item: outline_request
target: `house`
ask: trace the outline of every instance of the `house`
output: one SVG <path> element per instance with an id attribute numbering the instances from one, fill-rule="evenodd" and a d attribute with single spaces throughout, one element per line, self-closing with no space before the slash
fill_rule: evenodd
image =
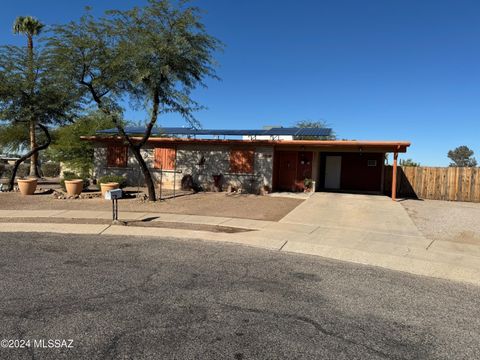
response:
<path id="1" fill-rule="evenodd" d="M 213 185 L 221 183 L 223 188 L 239 189 L 254 193 L 265 191 L 304 191 L 306 182 L 314 181 L 315 191 L 343 191 L 377 193 L 383 193 L 384 164 L 388 153 L 394 153 L 393 171 L 396 172 L 397 154 L 406 152 L 411 143 L 402 141 L 364 141 L 320 140 L 331 133 L 329 129 L 274 128 L 267 130 L 199 130 L 180 128 L 163 128 L 155 131 L 142 150 L 143 156 L 151 170 L 154 179 L 165 187 L 179 188 L 182 178 L 187 175 L 192 176 L 193 180 L 205 189 L 210 189 Z M 98 132 L 96 136 L 84 137 L 84 140 L 93 142 L 95 147 L 95 157 L 94 172 L 96 177 L 112 174 L 125 176 L 131 185 L 143 185 L 142 173 L 133 156 L 121 138 L 116 135 L 115 129 Z M 135 140 L 139 140 L 142 129 L 129 128 L 125 129 Z M 317 140 L 295 140 L 306 136 L 320 138 Z M 292 136 L 293 140 L 284 140 L 279 136 Z M 395 199 L 395 190 L 391 196 Z M 248 141 L 242 136 L 249 136 Z"/>

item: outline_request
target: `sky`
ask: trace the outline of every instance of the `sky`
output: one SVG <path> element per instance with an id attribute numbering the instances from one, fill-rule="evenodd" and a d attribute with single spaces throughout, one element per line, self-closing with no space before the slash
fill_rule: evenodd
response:
<path id="1" fill-rule="evenodd" d="M 219 65 L 217 70 L 221 80 L 208 80 L 206 88 L 198 88 L 192 96 L 207 108 L 195 114 L 204 128 L 260 128 L 265 125 L 293 126 L 299 120 L 322 120 L 329 124 L 340 139 L 373 140 L 405 140 L 413 143 L 407 153 L 399 158 L 411 158 L 425 166 L 445 166 L 449 164 L 447 151 L 461 145 L 468 145 L 480 159 L 480 2 L 476 0 L 299 0 L 295 1 L 253 0 L 199 0 L 191 2 L 205 11 L 203 18 L 207 31 L 225 43 L 225 51 L 216 55 Z M 16 15 L 34 15 L 47 25 L 67 22 L 78 18 L 86 5 L 93 6 L 95 14 L 111 8 L 123 9 L 145 4 L 145 0 L 41 0 L 3 1 L 0 16 L 0 44 L 24 45 L 24 37 L 12 34 L 11 28 Z M 184 126 L 186 122 L 176 114 L 158 118 L 161 126 Z M 126 118 L 143 122 L 146 113 L 127 109 Z"/>

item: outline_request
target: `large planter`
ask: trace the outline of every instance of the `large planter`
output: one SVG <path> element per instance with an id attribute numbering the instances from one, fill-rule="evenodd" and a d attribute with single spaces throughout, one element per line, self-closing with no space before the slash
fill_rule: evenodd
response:
<path id="1" fill-rule="evenodd" d="M 17 180 L 19 189 L 22 195 L 33 195 L 35 192 L 37 185 L 37 179 L 35 178 L 31 178 L 27 179 L 19 179 Z"/>
<path id="2" fill-rule="evenodd" d="M 83 189 L 84 181 L 81 179 L 74 179 L 72 180 L 65 180 L 65 186 L 68 196 L 76 196 L 80 195 Z"/>
<path id="3" fill-rule="evenodd" d="M 119 188 L 119 183 L 117 182 L 111 182 L 109 183 L 102 183 L 100 184 L 102 196 L 102 198 L 105 198 L 105 193 L 108 191 Z"/>

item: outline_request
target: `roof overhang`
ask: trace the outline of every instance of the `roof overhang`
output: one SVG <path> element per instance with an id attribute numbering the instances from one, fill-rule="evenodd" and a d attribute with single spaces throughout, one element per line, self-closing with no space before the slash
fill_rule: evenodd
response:
<path id="1" fill-rule="evenodd" d="M 188 144 L 219 145 L 242 146 L 272 146 L 279 150 L 291 150 L 318 151 L 318 150 L 331 152 L 338 151 L 348 151 L 381 152 L 388 153 L 392 152 L 405 153 L 411 142 L 401 141 L 363 141 L 357 140 L 353 141 L 349 140 L 253 140 L 211 139 L 197 139 L 175 138 L 151 137 L 146 144 L 157 146 L 165 145 Z M 101 143 L 115 143 L 124 142 L 124 138 L 117 136 L 81 136 L 82 140 Z M 135 142 L 139 142 L 142 137 L 130 137 Z"/>

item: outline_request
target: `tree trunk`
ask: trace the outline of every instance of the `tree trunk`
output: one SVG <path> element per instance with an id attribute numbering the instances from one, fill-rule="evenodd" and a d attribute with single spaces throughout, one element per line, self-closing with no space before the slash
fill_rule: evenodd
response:
<path id="1" fill-rule="evenodd" d="M 46 142 L 40 146 L 37 146 L 21 157 L 17 160 L 16 160 L 9 183 L 9 191 L 13 191 L 16 174 L 21 163 L 22 163 L 33 155 L 38 153 L 40 151 L 46 149 L 50 145 L 51 141 L 51 137 L 50 135 L 47 127 L 41 124 L 38 124 L 38 125 L 46 135 Z M 33 159 L 30 160 L 33 161 Z"/>
<path id="2" fill-rule="evenodd" d="M 144 177 L 148 192 L 148 200 L 151 201 L 156 201 L 156 198 L 155 187 L 153 179 L 146 163 L 141 154 L 141 149 L 136 146 L 129 146 L 132 151 L 135 157 L 141 168 Z"/>
<path id="3" fill-rule="evenodd" d="M 30 161 L 30 169 L 29 176 L 31 177 L 35 177 L 39 178 L 40 176 L 38 166 L 38 156 L 39 154 L 40 153 L 36 152 L 32 154 Z M 36 148 L 37 147 L 36 138 L 36 134 L 35 130 L 36 126 L 34 120 L 30 120 L 30 130 L 29 128 L 30 135 L 30 148 L 31 150 Z"/>
<path id="4" fill-rule="evenodd" d="M 35 76 L 33 66 L 34 55 L 33 50 L 33 38 L 31 34 L 27 36 L 28 41 L 28 45 L 29 75 L 29 81 L 31 88 L 31 92 L 33 95 L 34 89 Z M 38 165 L 38 152 L 34 152 L 30 160 L 30 167 L 29 176 L 39 178 L 40 176 Z M 30 150 L 34 150 L 37 146 L 36 139 L 36 121 L 32 118 L 29 125 L 30 145 Z"/>
<path id="5" fill-rule="evenodd" d="M 141 140 L 136 145 L 128 135 L 122 125 L 120 118 L 106 107 L 104 105 L 102 101 L 102 95 L 99 95 L 95 90 L 91 82 L 85 82 L 82 77 L 80 84 L 87 87 L 91 94 L 93 99 L 99 108 L 103 113 L 111 118 L 122 138 L 127 142 L 142 170 L 147 188 L 149 201 L 156 201 L 156 196 L 154 183 L 150 172 L 145 161 L 141 155 L 141 149 L 148 139 L 150 137 L 152 129 L 157 119 L 159 107 L 159 93 L 158 89 L 155 90 L 153 98 L 153 107 L 151 119 Z"/>

